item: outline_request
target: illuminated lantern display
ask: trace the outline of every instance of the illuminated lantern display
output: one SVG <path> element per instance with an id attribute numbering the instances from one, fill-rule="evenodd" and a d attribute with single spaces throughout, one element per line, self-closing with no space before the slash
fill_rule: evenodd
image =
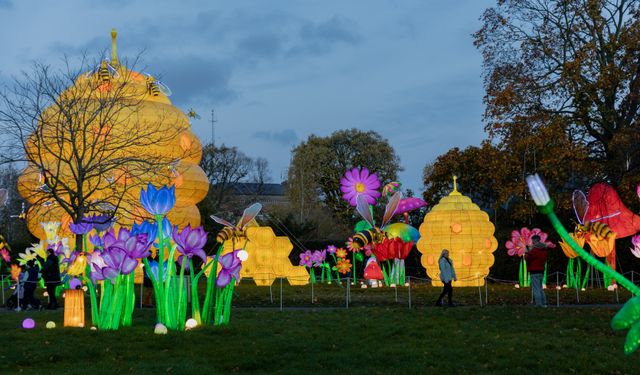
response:
<path id="1" fill-rule="evenodd" d="M 240 273 L 240 278 L 252 278 L 258 286 L 267 286 L 272 284 L 276 278 L 287 278 L 290 285 L 306 285 L 309 281 L 309 274 L 303 266 L 294 266 L 289 259 L 289 255 L 293 247 L 288 237 L 284 236 L 276 236 L 271 227 L 265 227 L 254 226 L 246 228 L 246 234 L 247 238 L 238 239 L 235 243 L 236 249 L 245 248 L 249 255 L 247 260 L 243 261 Z M 234 246 L 232 241 L 225 241 L 223 254 L 231 252 Z"/>
<path id="2" fill-rule="evenodd" d="M 84 291 L 80 289 L 75 290 L 69 290 L 65 291 L 64 318 L 64 327 L 84 327 L 85 323 L 84 296 Z"/>
<path id="3" fill-rule="evenodd" d="M 426 269 L 428 274 L 433 280 L 433 285 L 440 286 L 438 259 L 443 249 L 448 249 L 450 257 L 454 265 L 458 281 L 454 281 L 455 286 L 479 286 L 484 285 L 484 280 L 494 262 L 493 252 L 497 249 L 498 244 L 494 234 L 495 229 L 487 214 L 483 211 L 467 197 L 457 191 L 456 179 L 454 175 L 453 191 L 447 196 L 442 198 L 425 217 L 419 229 L 420 239 L 417 244 L 417 249 L 422 253 L 421 262 Z"/>
<path id="4" fill-rule="evenodd" d="M 84 137 L 90 142 L 104 142 L 102 148 L 110 153 L 104 163 L 115 160 L 124 162 L 111 164 L 109 170 L 103 173 L 93 173 L 84 186 L 84 191 L 92 191 L 86 200 L 106 211 L 119 207 L 116 216 L 119 224 L 126 226 L 151 216 L 139 204 L 140 189 L 150 183 L 156 186 L 175 185 L 176 205 L 167 215 L 172 224 L 183 227 L 189 224 L 194 228 L 200 225 L 200 213 L 195 205 L 206 197 L 209 184 L 205 174 L 199 165 L 202 154 L 201 143 L 192 131 L 188 117 L 178 108 L 172 105 L 168 97 L 171 93 L 162 83 L 147 75 L 130 70 L 118 62 L 115 41 L 115 29 L 112 33 L 112 57 L 110 62 L 104 61 L 95 71 L 80 75 L 71 87 L 61 94 L 60 102 L 67 96 L 81 103 L 78 116 L 82 116 L 84 110 L 95 117 L 95 132 L 83 130 Z M 60 155 L 69 155 L 81 140 L 55 143 L 55 135 L 61 128 L 56 119 L 64 116 L 53 106 L 44 110 L 39 124 L 38 137 L 32 136 L 26 148 L 27 153 L 43 160 L 42 168 L 29 163 L 19 178 L 18 191 L 32 205 L 27 213 L 27 225 L 31 233 L 42 240 L 46 238 L 39 223 L 51 221 L 61 222 L 61 237 L 72 237 L 69 227 L 71 219 L 61 206 L 48 197 L 46 181 L 55 172 L 58 183 L 74 187 L 76 183 L 69 163 L 61 161 Z M 117 100 L 128 99 L 106 120 L 100 114 L 100 104 L 117 94 Z M 43 139 L 51 139 L 45 147 Z M 144 158 L 145 163 L 139 162 L 140 158 Z M 109 126 L 104 125 L 105 120 L 109 122 Z"/>
<path id="5" fill-rule="evenodd" d="M 144 265 L 139 259 L 138 261 L 138 265 L 134 271 L 134 284 L 143 284 L 144 280 Z"/>

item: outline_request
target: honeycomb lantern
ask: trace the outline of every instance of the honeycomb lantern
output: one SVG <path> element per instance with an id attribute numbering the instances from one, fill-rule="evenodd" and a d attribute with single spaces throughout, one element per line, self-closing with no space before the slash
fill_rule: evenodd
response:
<path id="1" fill-rule="evenodd" d="M 419 226 L 420 239 L 417 243 L 417 249 L 422 254 L 421 261 L 432 281 L 433 285 L 441 286 L 440 275 L 438 260 L 443 249 L 448 249 L 450 258 L 453 262 L 458 280 L 453 283 L 457 286 L 484 286 L 485 278 L 494 262 L 493 252 L 497 249 L 498 244 L 494 234 L 495 229 L 487 214 L 483 211 L 467 197 L 457 191 L 456 178 L 454 176 L 454 190 L 447 196 L 442 198 L 425 217 L 423 223 Z"/>
<path id="2" fill-rule="evenodd" d="M 252 226 L 247 228 L 246 233 L 246 238 L 239 239 L 235 242 L 227 240 L 224 244 L 223 255 L 231 252 L 235 249 L 245 249 L 249 255 L 248 259 L 244 261 L 240 274 L 240 278 L 251 278 L 259 286 L 269 286 L 278 278 L 287 278 L 290 285 L 306 285 L 309 281 L 309 275 L 305 267 L 292 264 L 288 256 L 294 248 L 288 237 L 284 236 L 276 236 L 271 227 Z"/>

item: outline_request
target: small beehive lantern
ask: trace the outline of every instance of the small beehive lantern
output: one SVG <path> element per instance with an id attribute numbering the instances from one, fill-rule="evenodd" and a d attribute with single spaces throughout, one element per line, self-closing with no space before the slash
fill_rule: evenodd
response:
<path id="1" fill-rule="evenodd" d="M 135 268 L 134 273 L 134 284 L 138 285 L 143 284 L 144 280 L 144 265 L 141 260 L 138 260 L 138 266 Z"/>
<path id="2" fill-rule="evenodd" d="M 64 327 L 84 327 L 85 323 L 84 295 L 84 291 L 80 289 L 68 290 L 65 292 L 64 315 Z"/>
<path id="3" fill-rule="evenodd" d="M 493 236 L 495 227 L 490 221 L 488 215 L 468 198 L 457 191 L 456 177 L 454 175 L 453 190 L 448 196 L 442 198 L 438 204 L 426 215 L 419 229 L 421 237 L 417 244 L 418 251 L 422 253 L 421 262 L 426 269 L 428 274 L 433 280 L 433 285 L 438 286 L 442 285 L 439 278 L 439 257 L 443 249 L 448 249 L 450 257 L 454 265 L 458 280 L 452 285 L 459 286 L 477 286 L 484 285 L 484 280 L 494 262 L 493 252 L 497 249 L 497 239 Z"/>

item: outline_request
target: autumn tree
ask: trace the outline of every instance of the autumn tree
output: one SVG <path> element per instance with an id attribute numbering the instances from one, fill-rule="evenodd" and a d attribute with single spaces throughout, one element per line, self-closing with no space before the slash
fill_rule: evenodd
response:
<path id="1" fill-rule="evenodd" d="M 293 149 L 291 162 L 288 174 L 288 192 L 291 203 L 299 212 L 301 221 L 318 205 L 326 207 L 343 223 L 350 223 L 354 218 L 354 209 L 342 199 L 342 193 L 340 189 L 340 179 L 349 168 L 358 167 L 367 167 L 372 173 L 376 173 L 383 184 L 394 180 L 401 169 L 398 157 L 389 142 L 374 131 L 362 131 L 357 129 L 338 130 L 327 137 L 311 136 Z"/>
<path id="2" fill-rule="evenodd" d="M 536 152 L 539 159 L 554 151 L 547 150 L 546 143 L 555 141 L 548 138 L 535 145 L 527 145 L 527 137 L 540 133 L 570 138 L 572 153 L 555 154 L 558 165 L 572 161 L 591 165 L 591 180 L 604 179 L 618 186 L 627 177 L 635 179 L 640 170 L 639 94 L 640 86 L 640 35 L 639 0 L 499 0 L 496 6 L 485 11 L 482 17 L 483 27 L 474 35 L 476 47 L 483 53 L 486 96 L 485 120 L 490 139 L 503 149 L 513 148 L 516 143 L 522 152 Z"/>
<path id="3" fill-rule="evenodd" d="M 426 164 L 423 175 L 425 187 L 424 199 L 434 205 L 443 197 L 448 195 L 452 190 L 453 175 L 457 176 L 458 186 L 459 191 L 472 198 L 474 202 L 484 209 L 495 209 L 500 197 L 500 186 L 505 175 L 504 170 L 505 155 L 485 140 L 480 147 L 470 146 L 462 151 L 456 147 L 439 156 L 434 163 Z"/>
<path id="4" fill-rule="evenodd" d="M 534 131 L 523 124 L 521 128 L 522 133 L 517 137 L 496 145 L 487 140 L 482 142 L 481 147 L 471 146 L 463 150 L 455 148 L 440 156 L 432 163 L 427 164 L 424 171 L 425 199 L 434 204 L 451 191 L 452 175 L 458 175 L 459 190 L 469 197 L 483 209 L 492 214 L 494 222 L 530 224 L 533 217 L 537 211 L 529 196 L 525 179 L 528 174 L 539 173 L 545 177 L 545 181 L 555 196 L 559 212 L 563 215 L 571 215 L 571 195 L 574 189 L 584 189 L 589 183 L 597 165 L 586 160 L 586 151 L 575 144 L 570 134 L 566 134 L 563 127 L 551 123 Z"/>

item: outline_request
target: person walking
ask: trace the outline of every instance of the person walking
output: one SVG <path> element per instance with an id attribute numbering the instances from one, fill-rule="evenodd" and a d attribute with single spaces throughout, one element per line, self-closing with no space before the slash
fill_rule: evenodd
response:
<path id="1" fill-rule="evenodd" d="M 47 248 L 47 257 L 45 262 L 42 268 L 42 277 L 45 283 L 46 289 L 48 294 L 49 302 L 46 309 L 52 309 L 54 310 L 58 308 L 58 305 L 56 297 L 56 288 L 61 283 L 60 277 L 59 262 L 58 258 L 54 253 L 53 248 Z"/>
<path id="2" fill-rule="evenodd" d="M 530 274 L 531 286 L 535 305 L 539 307 L 546 307 L 547 305 L 546 297 L 542 285 L 542 281 L 548 254 L 548 248 L 546 244 L 540 241 L 540 236 L 536 235 L 531 236 L 532 245 L 527 245 L 527 249 L 525 255 L 525 260 Z"/>
<path id="3" fill-rule="evenodd" d="M 36 309 L 40 308 L 40 301 L 34 297 L 35 292 L 37 284 L 40 279 L 40 270 L 34 259 L 27 261 L 26 278 L 24 282 L 23 309 L 27 310 L 32 309 Z"/>
<path id="4" fill-rule="evenodd" d="M 436 303 L 436 306 L 442 306 L 443 297 L 447 294 L 448 298 L 448 306 L 454 306 L 452 299 L 452 281 L 457 281 L 457 279 L 454 266 L 452 261 L 449 257 L 449 252 L 447 249 L 443 249 L 440 256 L 439 260 L 440 278 L 444 285 L 443 289 Z"/>

